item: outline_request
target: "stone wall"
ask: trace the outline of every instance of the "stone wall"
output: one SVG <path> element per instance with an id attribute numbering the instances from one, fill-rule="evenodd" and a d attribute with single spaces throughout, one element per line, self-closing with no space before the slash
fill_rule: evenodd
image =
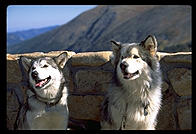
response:
<path id="1" fill-rule="evenodd" d="M 69 123 L 71 128 L 99 129 L 100 111 L 100 105 L 103 99 L 104 95 L 112 76 L 113 70 L 112 66 L 109 60 L 109 56 L 111 55 L 111 51 L 104 51 L 102 52 L 92 52 L 80 53 L 76 54 L 73 52 L 69 52 L 69 56 L 71 57 L 64 68 L 63 71 L 69 84 L 69 91 L 70 95 L 68 98 L 68 105 L 70 113 L 70 121 Z M 158 116 L 158 122 L 157 129 L 162 130 L 177 130 L 192 129 L 192 60 L 192 52 L 167 53 L 163 53 L 159 52 L 158 54 L 160 61 L 163 74 L 163 79 L 164 81 L 162 86 L 163 98 L 163 102 L 161 110 Z M 19 54 L 13 55 L 7 54 L 7 123 L 7 128 L 11 130 L 14 126 L 14 124 L 20 105 L 25 102 L 26 98 L 25 94 L 26 86 L 24 81 L 25 77 L 25 73 L 21 70 L 19 60 L 18 60 L 21 55 L 30 57 L 49 56 L 55 56 L 59 55 L 62 51 L 58 51 L 54 52 L 46 53 L 41 53 Z"/>

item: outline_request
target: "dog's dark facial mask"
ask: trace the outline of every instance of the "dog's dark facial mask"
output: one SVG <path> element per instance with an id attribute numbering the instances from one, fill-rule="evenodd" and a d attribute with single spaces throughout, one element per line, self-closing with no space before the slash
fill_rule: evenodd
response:
<path id="1" fill-rule="evenodd" d="M 113 54 L 111 57 L 111 62 L 117 70 L 121 70 L 121 73 L 124 75 L 120 76 L 127 80 L 133 80 L 139 77 L 142 72 L 142 69 L 146 66 L 145 63 L 146 63 L 153 69 L 151 61 L 153 62 L 154 61 L 153 58 L 155 57 L 157 49 L 157 44 L 156 40 L 154 36 L 149 35 L 145 40 L 140 43 L 122 44 L 120 42 L 112 41 L 112 46 Z"/>
<path id="2" fill-rule="evenodd" d="M 22 64 L 26 71 L 28 71 L 30 79 L 32 79 L 35 83 L 31 86 L 36 88 L 38 88 L 36 89 L 42 88 L 46 85 L 50 83 L 52 79 L 55 79 L 52 77 L 56 77 L 52 74 L 49 73 L 53 70 L 52 69 L 58 70 L 63 68 L 68 59 L 68 54 L 65 52 L 54 58 L 46 57 L 41 58 L 34 60 L 30 58 L 25 57 L 21 57 Z M 29 84 L 32 84 L 32 80 L 31 83 Z"/>
<path id="3" fill-rule="evenodd" d="M 30 67 L 29 76 L 31 84 L 33 84 L 33 87 L 37 88 L 35 89 L 40 89 L 45 87 L 46 86 L 50 86 L 48 85 L 52 84 L 52 80 L 57 76 L 58 76 L 58 72 L 57 72 L 55 71 L 59 70 L 56 63 L 55 63 L 53 59 L 48 57 L 43 57 L 45 58 L 41 58 L 34 61 L 31 68 Z M 56 72 L 56 75 L 53 75 L 51 72 L 55 73 Z M 32 81 L 33 79 L 33 83 Z"/>

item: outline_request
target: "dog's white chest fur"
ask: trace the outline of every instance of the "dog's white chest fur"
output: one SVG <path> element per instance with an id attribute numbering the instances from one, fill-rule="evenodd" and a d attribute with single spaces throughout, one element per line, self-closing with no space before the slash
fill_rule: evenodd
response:
<path id="1" fill-rule="evenodd" d="M 124 113 L 126 119 L 125 124 L 121 124 L 126 126 L 121 126 L 121 129 L 144 129 L 142 130 L 149 129 L 155 129 L 156 122 L 156 118 L 158 111 L 160 108 L 161 93 L 159 91 L 161 90 L 158 90 L 152 93 L 145 93 L 142 95 L 138 96 L 136 95 L 130 95 L 132 98 L 130 102 L 126 102 L 127 107 L 125 107 L 125 109 Z M 145 103 L 146 100 L 149 103 L 148 106 Z M 139 93 L 137 94 L 139 95 Z"/>
<path id="2" fill-rule="evenodd" d="M 29 129 L 60 129 L 65 130 L 67 126 L 67 120 L 69 118 L 64 116 L 68 115 L 68 110 L 66 105 L 57 104 L 53 106 L 49 106 L 49 104 L 45 104 L 45 103 L 39 101 L 35 96 L 31 96 L 28 100 L 29 108 L 29 110 L 27 110 L 26 117 L 26 121 L 29 127 Z"/>
<path id="3" fill-rule="evenodd" d="M 141 130 L 149 129 L 153 130 L 156 124 L 156 117 L 158 112 L 160 108 L 161 100 L 161 91 L 160 89 L 154 90 L 149 92 L 146 88 L 149 87 L 145 83 L 146 82 L 141 81 L 140 85 L 137 85 L 140 80 L 139 81 L 132 83 L 127 84 L 123 84 L 126 85 L 125 89 L 130 91 L 123 92 L 122 89 L 118 88 L 118 87 L 114 89 L 111 88 L 111 93 L 113 95 L 109 97 L 111 97 L 111 101 L 114 101 L 115 106 L 111 106 L 112 116 L 115 120 L 121 120 L 121 121 L 117 127 L 118 128 L 125 129 L 143 129 Z M 145 102 L 149 102 L 149 106 L 145 109 Z M 146 112 L 148 113 L 146 115 L 145 111 Z M 115 117 L 119 116 L 119 118 Z M 120 91 L 121 93 L 118 92 Z M 123 95 L 123 100 L 122 98 Z"/>

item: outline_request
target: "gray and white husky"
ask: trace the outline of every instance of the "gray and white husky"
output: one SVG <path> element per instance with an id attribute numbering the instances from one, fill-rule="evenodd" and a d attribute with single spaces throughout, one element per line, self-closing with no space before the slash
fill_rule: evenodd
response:
<path id="1" fill-rule="evenodd" d="M 17 129 L 32 129 L 30 130 L 39 129 L 59 129 L 66 130 L 68 123 L 68 109 L 67 104 L 68 90 L 65 83 L 65 79 L 63 75 L 62 69 L 67 61 L 68 59 L 68 55 L 66 51 L 58 56 L 53 58 L 49 57 L 44 57 L 38 58 L 34 60 L 30 58 L 25 57 L 21 57 L 20 61 L 21 60 L 24 67 L 28 72 L 29 89 L 27 89 L 27 99 L 26 104 L 21 107 L 16 124 L 17 124 Z"/>
<path id="2" fill-rule="evenodd" d="M 161 104 L 161 100 L 162 96 L 161 91 L 161 85 L 162 83 L 160 67 L 158 60 L 156 56 L 157 46 L 157 42 L 154 36 L 150 35 L 144 40 L 140 43 L 129 43 L 121 44 L 120 42 L 112 41 L 112 46 L 113 54 L 111 57 L 111 62 L 114 66 L 115 70 L 114 76 L 114 80 L 111 85 L 108 91 L 102 104 L 101 111 L 101 129 L 112 129 L 117 130 L 121 129 L 132 130 L 154 130 L 156 126 L 156 120 Z"/>

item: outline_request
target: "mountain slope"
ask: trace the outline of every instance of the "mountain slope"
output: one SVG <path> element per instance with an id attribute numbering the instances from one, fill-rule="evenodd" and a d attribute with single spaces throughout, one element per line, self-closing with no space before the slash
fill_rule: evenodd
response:
<path id="1" fill-rule="evenodd" d="M 192 42 L 191 33 L 191 6 L 155 6 L 145 5 L 133 6 L 129 5 L 107 6 L 99 6 L 91 10 L 85 12 L 78 16 L 68 23 L 58 28 L 41 35 L 35 38 L 28 40 L 16 45 L 11 48 L 8 47 L 8 53 L 20 53 L 38 51 L 48 52 L 54 50 L 71 50 L 76 52 L 91 51 L 110 50 L 110 45 L 109 41 L 112 39 L 123 42 L 131 42 L 135 41 L 137 42 L 142 40 L 149 34 L 154 34 L 157 38 L 159 45 L 159 50 L 176 51 L 176 50 L 180 51 L 182 46 L 185 47 L 181 50 L 187 50 L 188 52 L 191 47 L 191 40 Z M 169 48 L 174 47 L 171 49 Z"/>
<path id="2" fill-rule="evenodd" d="M 56 25 L 54 26 L 46 27 L 42 28 L 32 29 L 21 31 L 11 32 L 7 34 L 7 46 L 11 46 L 15 44 L 19 43 L 23 41 L 34 37 L 41 34 L 56 28 L 59 26 Z"/>
<path id="3" fill-rule="evenodd" d="M 113 29 L 109 34 L 105 35 L 101 38 L 95 43 L 99 42 L 99 47 L 101 47 L 101 44 L 105 44 L 107 40 L 114 39 L 123 42 L 134 42 L 134 41 L 138 42 L 142 40 L 149 34 L 153 34 L 157 37 L 159 45 L 159 50 L 163 50 L 170 51 L 169 48 L 177 45 L 190 44 L 192 39 L 191 34 L 191 19 L 190 8 L 189 8 L 185 6 L 158 6 L 160 7 L 155 7 L 152 9 L 125 22 L 119 26 Z M 186 50 L 182 49 L 180 49 L 184 51 Z"/>

